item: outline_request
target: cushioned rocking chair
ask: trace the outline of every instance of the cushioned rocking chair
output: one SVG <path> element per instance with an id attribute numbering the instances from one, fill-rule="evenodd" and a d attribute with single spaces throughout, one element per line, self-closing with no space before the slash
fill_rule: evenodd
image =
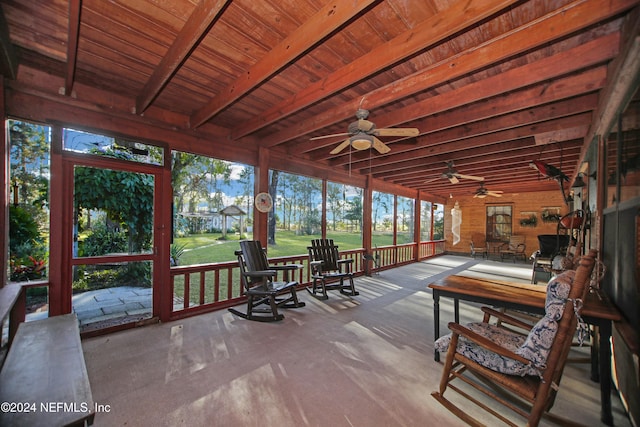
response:
<path id="1" fill-rule="evenodd" d="M 359 295 L 355 288 L 351 266 L 354 260 L 352 259 L 341 259 L 339 254 L 338 247 L 334 243 L 332 239 L 314 239 L 308 249 L 312 280 L 312 289 L 306 288 L 314 297 L 324 300 L 328 299 L 327 291 L 332 290 L 338 290 L 345 295 L 354 296 Z M 348 284 L 344 282 L 348 279 Z"/>
<path id="2" fill-rule="evenodd" d="M 278 308 L 296 308 L 305 306 L 305 303 L 298 300 L 296 291 L 297 281 L 276 281 L 278 271 L 286 272 L 296 270 L 301 266 L 295 265 L 269 266 L 266 254 L 259 241 L 240 241 L 241 250 L 235 252 L 240 268 L 241 280 L 247 300 L 247 310 L 245 314 L 233 308 L 228 309 L 231 313 L 247 319 L 266 322 L 283 320 L 284 316 L 278 312 Z M 264 305 L 267 307 L 258 307 Z"/>
<path id="3" fill-rule="evenodd" d="M 514 426 L 519 424 L 494 408 L 494 401 L 500 403 L 526 419 L 529 426 L 537 426 L 543 413 L 552 418 L 560 418 L 548 413 L 553 405 L 577 324 L 582 332 L 586 330 L 579 316 L 579 310 L 587 292 L 597 252 L 592 249 L 589 254 L 581 259 L 577 270 L 567 270 L 548 283 L 544 317 L 533 326 L 493 309 L 483 307 L 484 315 L 483 322 L 471 323 L 464 326 L 456 323 L 449 323 L 451 333 L 438 339 L 435 345 L 437 350 L 447 354 L 439 389 L 431 395 L 458 417 L 470 425 L 482 425 L 468 412 L 466 402 L 458 406 L 443 395 L 449 388 L 507 424 Z M 480 391 L 489 397 L 489 404 L 478 397 L 476 391 Z M 500 320 L 500 325 L 489 323 L 492 316 Z M 528 335 L 517 332 L 529 329 Z"/>

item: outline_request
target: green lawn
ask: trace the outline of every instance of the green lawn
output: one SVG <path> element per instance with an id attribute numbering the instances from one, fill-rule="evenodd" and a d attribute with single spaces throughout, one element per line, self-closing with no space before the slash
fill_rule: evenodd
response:
<path id="1" fill-rule="evenodd" d="M 188 265 L 229 261 L 235 260 L 234 250 L 239 249 L 238 235 L 227 235 L 228 240 L 219 240 L 222 234 L 199 234 L 175 239 L 173 244 L 186 245 L 185 250 L 180 259 L 180 265 Z M 270 258 L 295 255 L 305 255 L 312 239 L 322 237 L 318 235 L 298 235 L 294 232 L 278 230 L 276 234 L 276 245 L 268 247 L 268 254 Z M 327 237 L 333 239 L 336 244 L 343 250 L 353 249 L 362 247 L 362 239 L 359 233 L 328 232 Z M 375 240 L 377 245 L 392 245 L 392 234 L 390 233 L 376 235 Z"/>

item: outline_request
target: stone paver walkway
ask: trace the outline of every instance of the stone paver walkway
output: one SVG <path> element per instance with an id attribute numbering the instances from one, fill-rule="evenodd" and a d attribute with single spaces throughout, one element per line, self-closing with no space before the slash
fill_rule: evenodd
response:
<path id="1" fill-rule="evenodd" d="M 147 317 L 151 316 L 152 310 L 152 288 L 131 287 L 123 286 L 80 293 L 73 296 L 73 309 L 79 319 L 81 327 L 87 324 L 105 321 L 125 316 L 136 316 Z"/>

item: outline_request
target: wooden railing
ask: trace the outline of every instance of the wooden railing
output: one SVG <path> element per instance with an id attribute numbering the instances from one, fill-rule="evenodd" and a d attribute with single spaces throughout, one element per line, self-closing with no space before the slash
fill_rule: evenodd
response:
<path id="1" fill-rule="evenodd" d="M 215 310 L 232 306 L 244 301 L 241 285 L 239 268 L 236 261 L 228 262 L 171 267 L 171 291 L 174 298 L 171 314 L 172 319 L 181 318 L 203 312 Z M 414 243 L 392 246 L 379 247 L 373 250 L 374 257 L 379 256 L 377 269 L 382 270 L 410 263 L 436 255 L 444 251 L 444 241 Z M 303 267 L 298 269 L 290 279 L 298 281 L 301 287 L 305 287 L 311 283 L 308 255 L 296 255 L 284 257 L 270 258 L 269 262 L 273 265 L 299 264 Z M 362 275 L 365 271 L 364 248 L 341 251 L 342 258 L 350 258 L 354 260 L 352 267 L 355 275 Z M 416 258 L 416 251 L 420 253 Z"/>
<path id="2" fill-rule="evenodd" d="M 243 302 L 245 298 L 242 294 L 239 269 L 237 261 L 172 267 L 170 271 L 170 290 L 173 300 L 170 318 L 171 320 L 229 307 Z M 444 252 L 444 241 L 433 241 L 390 246 L 378 247 L 373 250 L 373 256 L 378 264 L 371 264 L 372 271 L 384 270 L 428 258 Z M 311 283 L 308 255 L 300 255 L 272 258 L 268 261 L 273 265 L 299 264 L 303 267 L 295 272 L 295 276 L 289 279 L 299 281 L 301 287 L 305 287 Z M 349 258 L 354 260 L 352 268 L 355 275 L 361 275 L 365 273 L 366 262 L 364 258 L 365 252 L 363 248 L 341 251 L 342 258 Z M 32 287 L 49 286 L 47 281 L 22 283 L 23 288 Z M 19 322 L 25 320 L 24 307 L 17 317 Z"/>

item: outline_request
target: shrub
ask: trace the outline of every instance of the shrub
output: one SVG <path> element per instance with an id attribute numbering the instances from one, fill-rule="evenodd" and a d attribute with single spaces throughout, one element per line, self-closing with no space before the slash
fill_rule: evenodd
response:
<path id="1" fill-rule="evenodd" d="M 99 256 L 112 253 L 120 253 L 127 252 L 128 244 L 126 234 L 120 231 L 110 230 L 103 224 L 100 224 L 92 227 L 91 232 L 84 240 L 82 244 L 81 256 Z"/>

